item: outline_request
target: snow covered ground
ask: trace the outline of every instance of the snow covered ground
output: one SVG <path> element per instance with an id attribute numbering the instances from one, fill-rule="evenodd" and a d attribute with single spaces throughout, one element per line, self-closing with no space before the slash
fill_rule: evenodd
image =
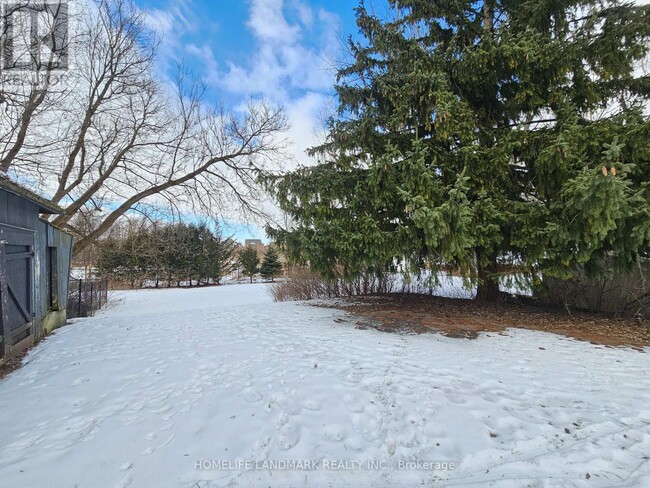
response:
<path id="1" fill-rule="evenodd" d="M 25 366 L 0 383 L 0 487 L 126 487 L 298 486 L 593 487 L 649 487 L 650 481 L 650 354 L 605 348 L 549 334 L 518 330 L 505 335 L 483 335 L 473 342 L 432 335 L 394 335 L 354 328 L 354 319 L 334 310 L 293 303 L 272 303 L 261 284 L 187 290 L 147 290 L 114 294 L 118 302 L 95 318 L 80 320 L 50 337 L 30 353 Z M 282 470 L 282 460 L 303 470 Z M 420 461 L 419 465 L 404 465 L 404 461 Z"/>
<path id="2" fill-rule="evenodd" d="M 438 273 L 438 284 L 432 290 L 428 282 L 430 274 L 425 272 L 419 278 L 413 277 L 408 280 L 408 284 L 402 285 L 405 281 L 403 277 L 399 275 L 395 275 L 395 285 L 392 291 L 426 294 L 450 298 L 469 299 L 476 297 L 476 287 L 468 288 L 460 276 L 451 275 L 444 272 Z M 500 282 L 500 290 L 503 292 L 520 295 L 532 295 L 532 292 L 524 277 L 513 275 L 501 277 Z"/>

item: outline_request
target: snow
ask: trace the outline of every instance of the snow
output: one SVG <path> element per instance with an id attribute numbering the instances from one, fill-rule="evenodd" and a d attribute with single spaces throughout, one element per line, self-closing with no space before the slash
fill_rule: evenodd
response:
<path id="1" fill-rule="evenodd" d="M 431 335 L 397 335 L 353 328 L 355 320 L 339 311 L 296 303 L 272 303 L 263 284 L 194 289 L 150 290 L 114 293 L 112 306 L 92 319 L 79 320 L 44 341 L 28 355 L 25 366 L 0 383 L 0 483 L 4 488 L 21 486 L 78 487 L 348 486 L 561 487 L 650 487 L 650 355 L 627 349 L 611 349 L 539 332 L 511 329 L 507 335 L 485 334 L 473 341 Z M 280 461 L 303 462 L 302 470 L 268 470 L 269 462 L 281 467 Z M 406 460 L 433 463 L 420 469 L 397 469 Z"/>
<path id="2" fill-rule="evenodd" d="M 438 274 L 438 284 L 431 288 L 428 282 L 430 274 L 425 272 L 420 278 L 414 277 L 404 281 L 404 277 L 400 275 L 395 275 L 395 291 L 403 291 L 412 293 L 429 294 L 442 297 L 464 299 L 473 299 L 476 295 L 476 286 L 468 287 L 462 277 L 442 272 Z M 526 296 L 532 295 L 532 291 L 528 285 L 526 280 L 523 276 L 513 275 L 501 277 L 500 282 L 500 290 L 507 293 Z"/>

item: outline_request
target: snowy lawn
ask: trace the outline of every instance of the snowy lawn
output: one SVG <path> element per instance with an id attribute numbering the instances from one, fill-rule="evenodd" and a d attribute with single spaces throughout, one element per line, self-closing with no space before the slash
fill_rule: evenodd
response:
<path id="1" fill-rule="evenodd" d="M 263 285 L 237 285 L 217 288 L 126 292 L 113 295 L 117 303 L 93 319 L 85 319 L 58 331 L 29 354 L 26 365 L 0 383 L 0 487 L 74 487 L 342 486 L 359 487 L 424 486 L 573 487 L 650 487 L 650 355 L 631 350 L 606 348 L 540 332 L 511 330 L 508 335 L 484 335 L 473 341 L 446 338 L 433 334 L 414 336 L 353 329 L 354 319 L 339 323 L 342 312 L 293 303 L 272 303 Z M 304 470 L 271 470 L 283 461 L 302 462 Z M 400 461 L 433 462 L 409 470 Z"/>

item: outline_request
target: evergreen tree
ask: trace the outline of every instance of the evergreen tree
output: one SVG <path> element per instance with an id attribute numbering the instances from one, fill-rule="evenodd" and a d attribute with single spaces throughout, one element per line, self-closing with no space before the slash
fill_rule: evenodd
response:
<path id="1" fill-rule="evenodd" d="M 244 271 L 244 275 L 250 277 L 250 281 L 252 284 L 254 275 L 258 272 L 259 258 L 257 252 L 253 247 L 247 246 L 241 251 L 239 259 L 241 265 Z"/>
<path id="2" fill-rule="evenodd" d="M 650 94 L 650 78 L 635 74 L 635 65 L 647 55 L 650 32 L 650 7 L 610 0 L 501 0 L 434 2 L 430 0 L 389 0 L 392 16 L 380 19 L 360 4 L 356 20 L 364 41 L 349 43 L 353 61 L 338 73 L 339 117 L 330 122 L 328 141 L 311 152 L 320 159 L 317 165 L 269 181 L 282 207 L 295 221 L 293 228 L 270 230 L 291 256 L 327 275 L 356 276 L 367 270 L 385 271 L 400 262 L 413 272 L 453 265 L 458 268 L 470 283 L 478 284 L 478 299 L 497 300 L 499 263 L 508 260 L 524 264 L 533 277 L 544 273 L 568 278 L 572 266 L 596 268 L 606 255 L 623 268 L 647 253 L 650 236 L 649 174 L 650 126 L 644 108 Z"/>
<path id="3" fill-rule="evenodd" d="M 186 281 L 191 284 L 212 283 L 219 283 L 223 276 L 233 271 L 234 267 L 237 243 L 231 239 L 223 237 L 219 228 L 212 230 L 204 223 L 197 225 L 159 223 L 149 227 L 143 225 L 137 228 L 129 227 L 124 236 L 113 235 L 99 243 L 99 255 L 98 266 L 101 274 L 119 281 L 128 281 L 133 287 L 137 280 L 154 283 L 157 287 L 160 280 L 178 284 Z"/>
<path id="4" fill-rule="evenodd" d="M 224 238 L 220 228 L 217 226 L 215 230 L 206 234 L 205 251 L 206 259 L 203 268 L 204 275 L 208 281 L 212 281 L 218 284 L 224 276 L 229 274 L 235 269 L 235 255 L 238 245 L 236 241 L 230 238 Z"/>
<path id="5" fill-rule="evenodd" d="M 273 281 L 275 276 L 280 272 L 282 268 L 282 264 L 279 259 L 279 255 L 274 246 L 268 246 L 265 253 L 262 264 L 260 268 L 260 273 L 263 278 Z"/>

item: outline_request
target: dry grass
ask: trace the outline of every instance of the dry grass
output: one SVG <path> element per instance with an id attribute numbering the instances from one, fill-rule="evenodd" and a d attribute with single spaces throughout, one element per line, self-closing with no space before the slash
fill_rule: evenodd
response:
<path id="1" fill-rule="evenodd" d="M 331 281 L 325 280 L 318 275 L 305 268 L 297 268 L 290 271 L 286 280 L 274 283 L 269 288 L 274 301 L 297 301 L 318 299 L 386 293 L 393 291 L 395 284 L 395 278 L 387 275 L 381 278 L 371 274 L 366 275 L 351 281 L 337 280 Z"/>

